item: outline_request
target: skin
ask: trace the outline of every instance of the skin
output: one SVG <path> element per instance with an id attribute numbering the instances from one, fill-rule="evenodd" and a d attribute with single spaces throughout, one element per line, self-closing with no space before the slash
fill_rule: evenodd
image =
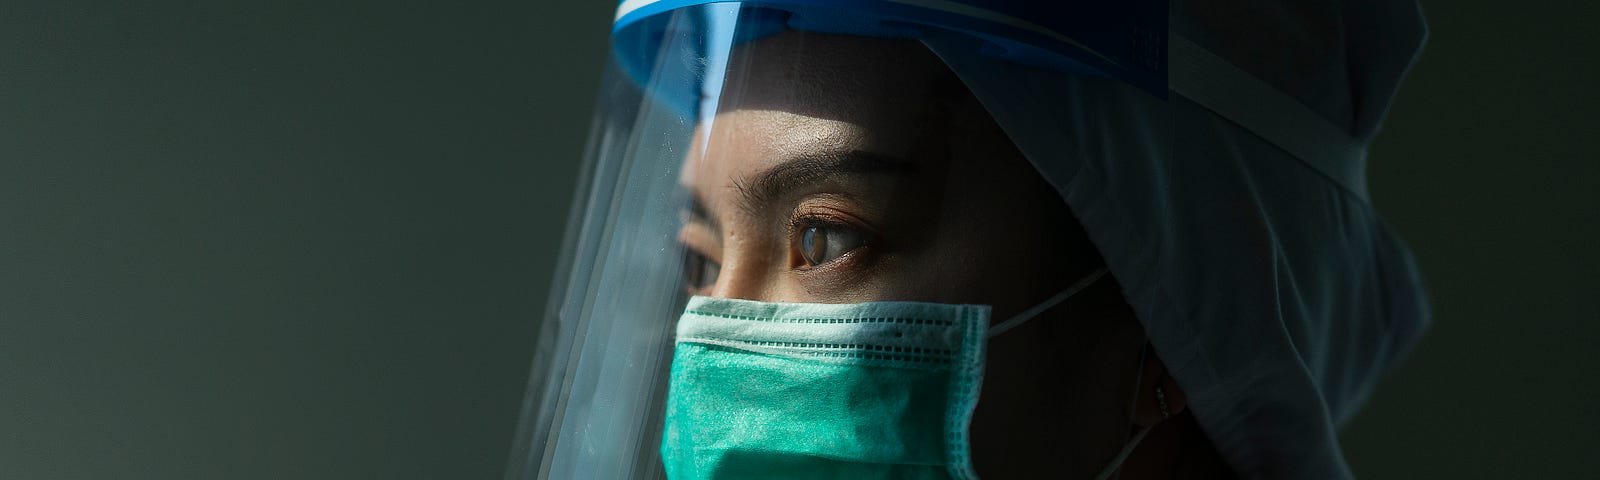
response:
<path id="1" fill-rule="evenodd" d="M 679 181 L 694 194 L 700 205 L 689 213 L 679 239 L 690 251 L 690 294 L 777 302 L 844 303 L 895 300 L 992 305 L 994 322 L 1002 321 L 1048 298 L 1103 264 L 1072 214 L 971 95 L 937 58 L 916 42 L 787 32 L 736 49 L 729 63 L 729 82 L 713 115 L 699 124 Z M 982 395 L 971 428 L 975 467 L 984 478 L 1087 478 L 1099 473 L 1140 425 L 1158 425 L 1124 465 L 1121 478 L 1201 477 L 1226 471 L 1184 408 L 1183 394 L 1153 356 L 1139 361 L 1144 335 L 1110 276 L 990 343 Z M 1163 421 L 1153 396 L 1157 384 L 1163 385 L 1174 417 Z"/>

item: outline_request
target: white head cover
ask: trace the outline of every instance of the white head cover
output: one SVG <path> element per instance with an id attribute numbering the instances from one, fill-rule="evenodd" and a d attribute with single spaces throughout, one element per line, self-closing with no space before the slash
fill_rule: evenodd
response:
<path id="1" fill-rule="evenodd" d="M 1392 96 L 1427 34 L 1413 0 L 1320 1 L 1192 0 L 1171 6 L 1170 102 L 1115 81 L 1040 70 L 996 60 L 964 37 L 929 36 L 922 40 L 961 77 L 1044 177 L 1056 187 L 1107 261 L 1160 357 L 1187 395 L 1196 420 L 1234 470 L 1251 478 L 1349 478 L 1334 431 L 1359 408 L 1383 372 L 1407 352 L 1429 323 L 1429 309 L 1418 270 L 1405 246 L 1385 227 L 1365 196 L 1365 147 L 1378 130 Z"/>

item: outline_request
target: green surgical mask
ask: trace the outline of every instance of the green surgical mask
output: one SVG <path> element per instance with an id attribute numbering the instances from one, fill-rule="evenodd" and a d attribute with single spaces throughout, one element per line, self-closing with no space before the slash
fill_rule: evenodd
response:
<path id="1" fill-rule="evenodd" d="M 990 306 L 895 302 L 848 304 L 795 304 L 701 297 L 692 298 L 678 324 L 661 449 L 667 475 L 674 480 L 707 479 L 974 479 L 968 444 L 968 428 L 982 381 L 986 339 L 1016 326 L 1066 299 L 1105 274 L 1102 268 L 1032 309 L 990 328 Z"/>

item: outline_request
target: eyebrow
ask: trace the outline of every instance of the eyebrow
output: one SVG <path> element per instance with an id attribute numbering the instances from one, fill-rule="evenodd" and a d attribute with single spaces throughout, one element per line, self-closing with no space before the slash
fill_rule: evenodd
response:
<path id="1" fill-rule="evenodd" d="M 732 184 L 740 193 L 740 205 L 747 211 L 757 211 L 797 189 L 838 176 L 850 174 L 886 174 L 911 175 L 916 169 L 913 163 L 877 153 L 861 151 L 850 151 L 842 153 L 829 153 L 801 156 L 783 162 L 757 175 L 748 181 L 736 180 Z"/>

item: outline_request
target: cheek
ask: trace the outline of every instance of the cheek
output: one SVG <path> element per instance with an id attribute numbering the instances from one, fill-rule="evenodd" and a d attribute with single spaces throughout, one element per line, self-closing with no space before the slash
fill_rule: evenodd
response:
<path id="1" fill-rule="evenodd" d="M 952 180 L 945 190 L 943 207 L 925 228 L 920 248 L 905 251 L 892 273 L 905 281 L 905 287 L 916 289 L 903 294 L 942 303 L 984 304 L 993 306 L 996 320 L 1002 320 L 1047 298 L 1071 280 L 1062 265 L 1078 252 L 1044 226 L 1059 219 L 1047 212 L 1051 208 L 1065 210 L 1065 206 L 1041 201 L 1036 189 L 1015 187 L 1038 184 L 1031 177 L 1009 178 L 1003 170 L 952 171 Z"/>
<path id="2" fill-rule="evenodd" d="M 1039 260 L 1052 254 L 1040 240 L 1040 233 L 1012 215 L 994 212 L 989 205 L 967 203 L 947 209 L 935 228 L 930 229 L 921 248 L 899 252 L 882 272 L 885 288 L 890 289 L 896 299 L 910 299 L 943 303 L 983 304 L 995 306 L 994 316 L 1000 319 L 1044 299 L 1053 292 L 1047 287 L 1056 283 L 1051 274 Z"/>

